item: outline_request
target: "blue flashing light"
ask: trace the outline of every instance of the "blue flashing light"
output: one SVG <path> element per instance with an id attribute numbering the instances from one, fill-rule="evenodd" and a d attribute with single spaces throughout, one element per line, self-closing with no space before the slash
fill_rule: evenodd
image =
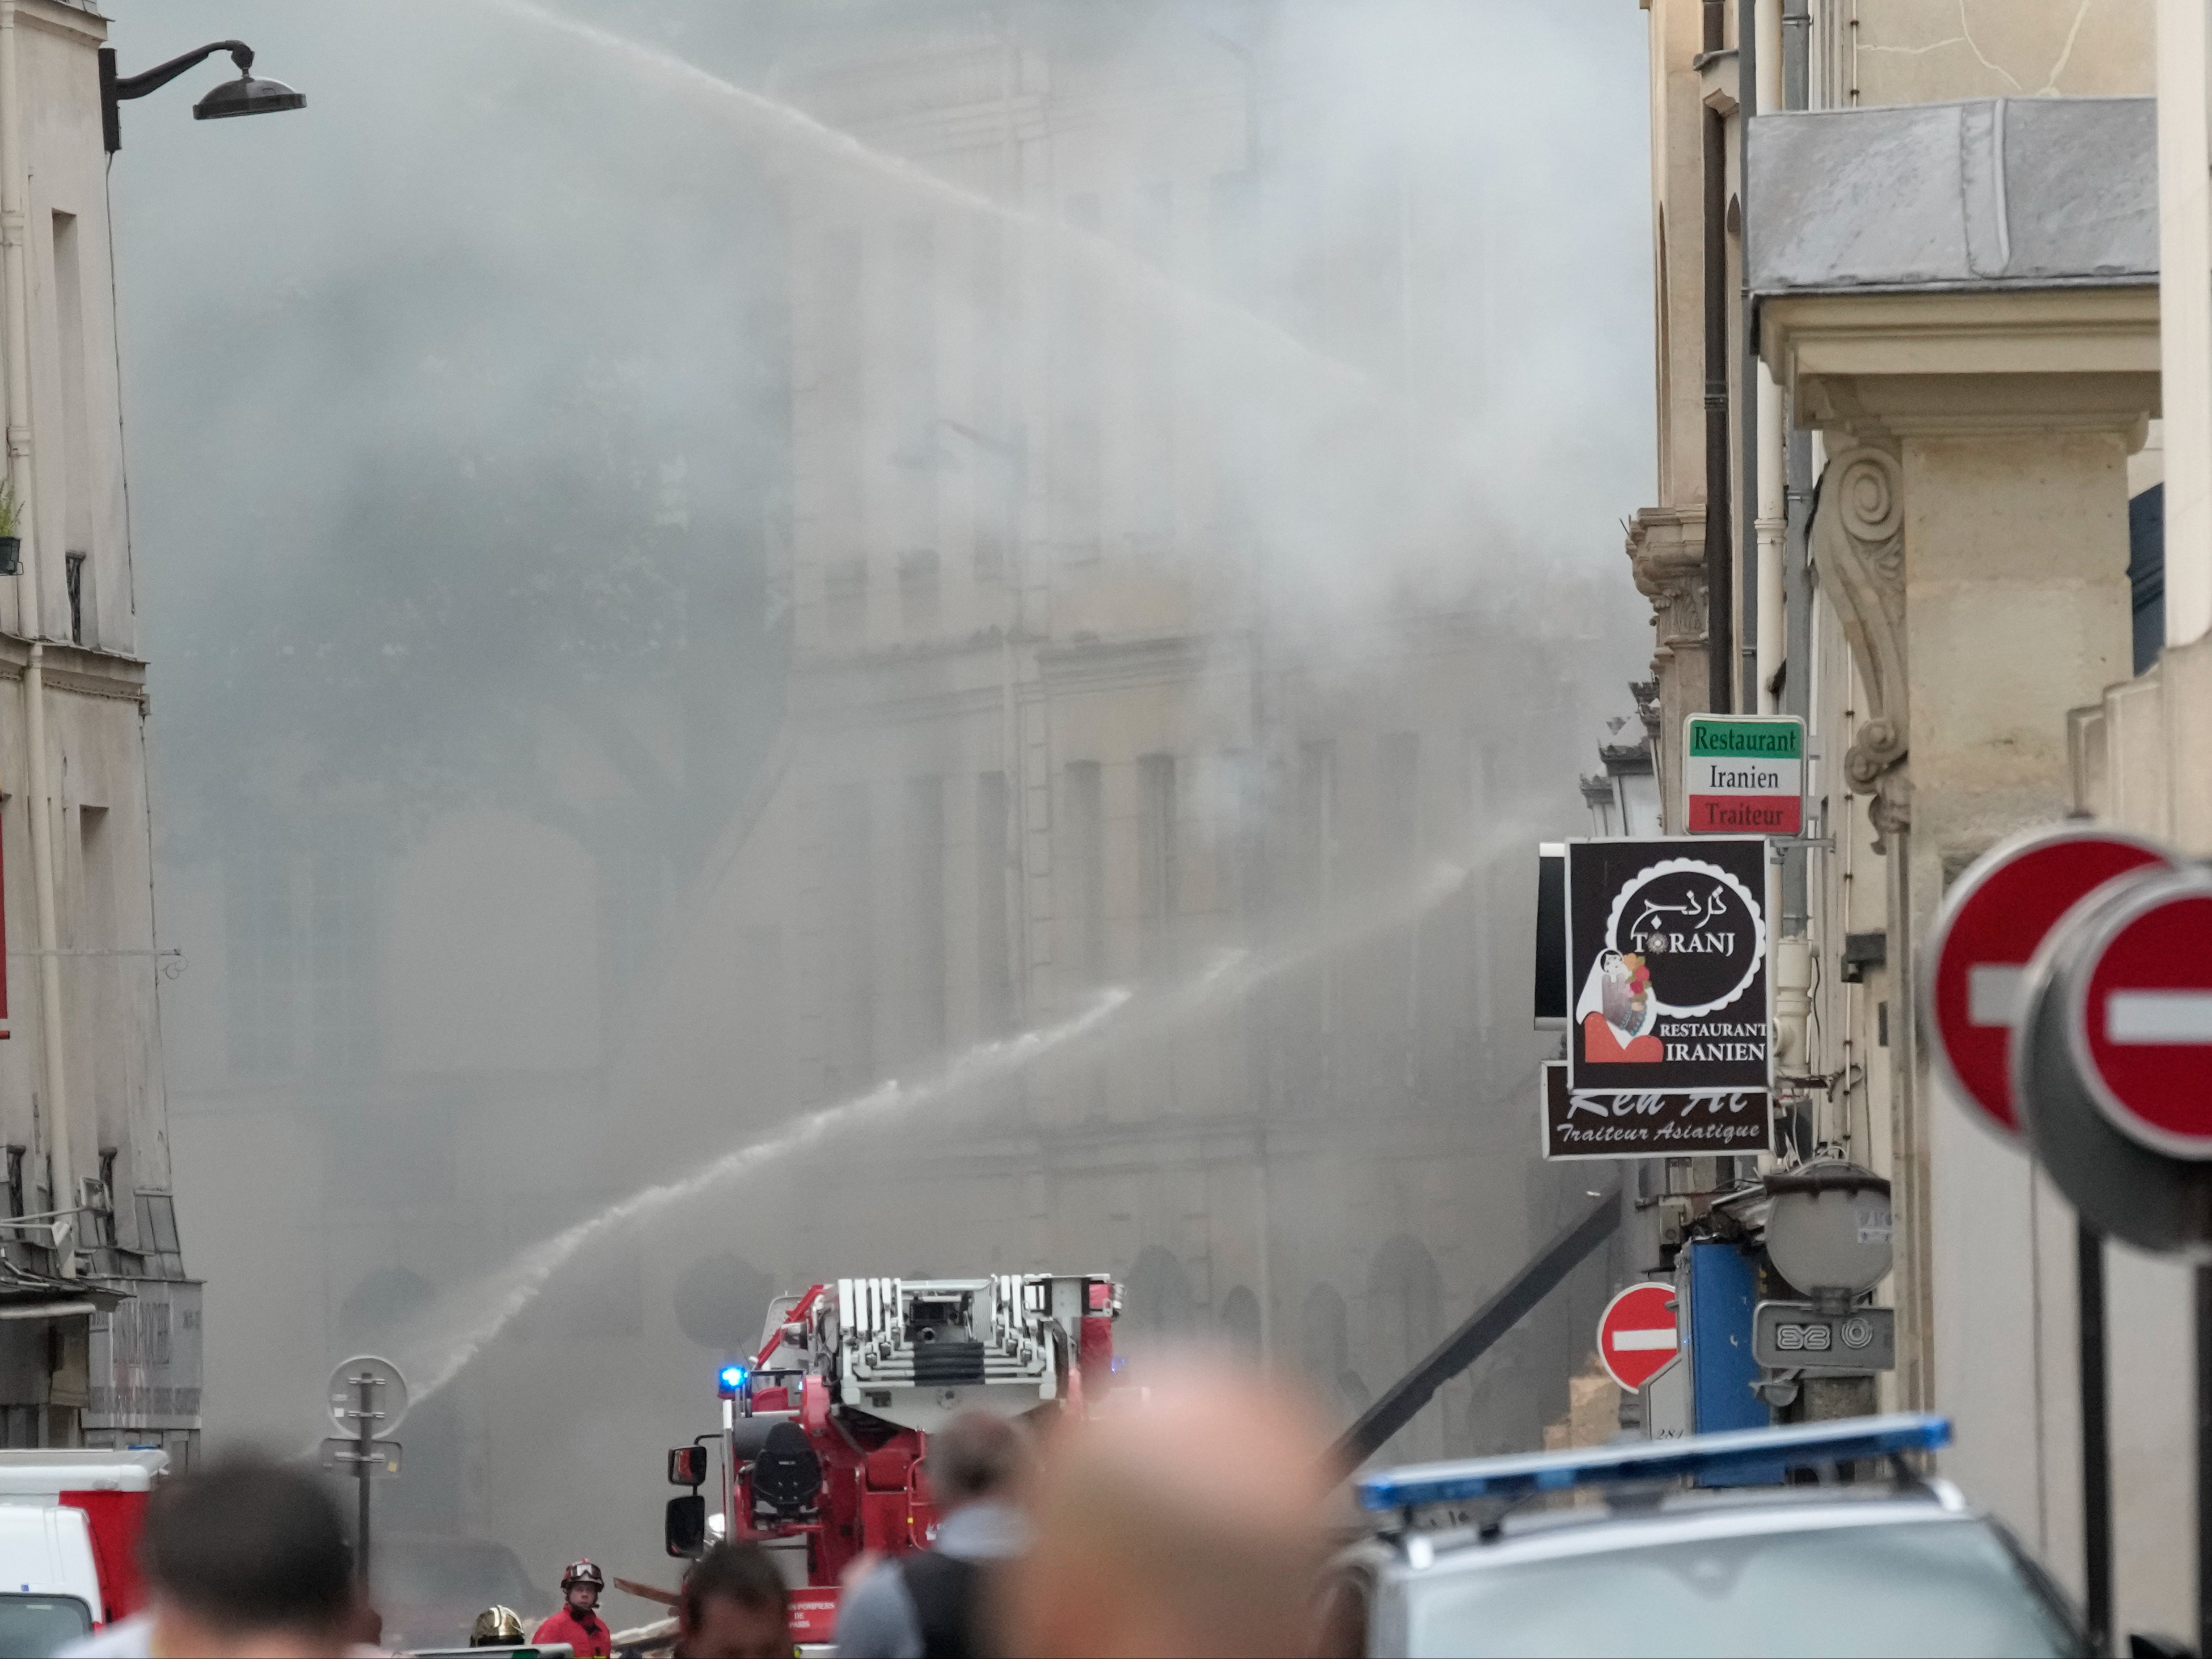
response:
<path id="1" fill-rule="evenodd" d="M 1120 1373 L 1125 1370 L 1127 1366 L 1127 1356 L 1115 1355 L 1110 1359 L 1109 1370 L 1113 1373 Z"/>
<path id="2" fill-rule="evenodd" d="M 734 1396 L 742 1393 L 749 1378 L 749 1370 L 742 1364 L 732 1364 L 723 1366 L 719 1374 L 720 1392 L 726 1396 Z"/>
<path id="3" fill-rule="evenodd" d="M 1356 1488 L 1360 1507 L 1374 1512 L 1479 1499 L 1516 1499 L 1582 1487 L 1697 1477 L 1707 1481 L 1771 1480 L 1774 1469 L 1893 1457 L 1907 1452 L 1933 1451 L 1948 1443 L 1952 1431 L 1948 1418 L 1933 1413 L 1904 1413 L 1770 1429 L 1740 1430 L 1624 1444 L 1411 1466 L 1362 1480 Z"/>

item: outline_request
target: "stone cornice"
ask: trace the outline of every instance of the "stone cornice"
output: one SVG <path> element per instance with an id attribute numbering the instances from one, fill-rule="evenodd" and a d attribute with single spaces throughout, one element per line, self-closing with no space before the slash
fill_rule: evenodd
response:
<path id="1" fill-rule="evenodd" d="M 50 690 L 138 702 L 143 708 L 148 702 L 147 664 L 142 659 L 123 654 L 90 650 L 68 643 L 46 641 L 44 658 L 46 683 Z M 21 681 L 28 660 L 30 641 L 14 635 L 0 635 L 0 680 Z"/>
<path id="2" fill-rule="evenodd" d="M 2139 286 L 1784 295 L 1765 299 L 1758 313 L 1761 355 L 1776 378 L 1787 387 L 1799 426 L 1846 428 L 1859 434 L 2066 429 L 2118 431 L 2137 443 L 2148 417 L 2158 413 L 2159 325 L 2156 288 Z"/>
<path id="3" fill-rule="evenodd" d="M 1628 526 L 1626 550 L 1638 590 L 1656 604 L 1673 601 L 1704 580 L 1704 507 L 1702 503 L 1682 507 L 1648 507 L 1638 510 Z"/>

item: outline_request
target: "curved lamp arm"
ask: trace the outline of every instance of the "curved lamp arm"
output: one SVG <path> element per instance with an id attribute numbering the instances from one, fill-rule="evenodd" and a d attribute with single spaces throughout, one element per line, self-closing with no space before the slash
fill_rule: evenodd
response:
<path id="1" fill-rule="evenodd" d="M 132 76 L 118 76 L 113 48 L 102 48 L 99 53 L 105 146 L 110 155 L 120 149 L 118 102 L 146 96 L 219 52 L 228 51 L 241 76 L 250 76 L 256 54 L 247 44 L 235 40 L 213 42 Z"/>

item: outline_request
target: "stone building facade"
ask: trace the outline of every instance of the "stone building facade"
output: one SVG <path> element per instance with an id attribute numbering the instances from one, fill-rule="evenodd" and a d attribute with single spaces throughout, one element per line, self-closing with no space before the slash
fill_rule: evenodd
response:
<path id="1" fill-rule="evenodd" d="M 147 672 L 126 505 L 98 54 L 108 26 L 92 4 L 27 0 L 0 10 L 0 298 L 5 313 L 7 467 L 21 547 L 0 597 L 0 852 L 4 852 L 6 1036 L 0 1047 L 0 1134 L 6 1159 L 0 1219 L 0 1443 L 9 1446 L 160 1444 L 186 1463 L 200 1428 L 200 1286 L 187 1278 L 176 1228 L 155 986 L 162 960 L 155 934 L 147 761 Z"/>
<path id="2" fill-rule="evenodd" d="M 1079 1018 L 1109 987 L 1136 989 L 1128 1024 L 1037 1065 L 990 1111 L 948 1102 L 944 1128 L 900 1126 L 881 1154 L 860 1146 L 836 1185 L 744 1194 L 728 1234 L 769 1276 L 917 1267 L 1006 1270 L 1065 1261 L 1103 1262 L 1126 1280 L 1133 1362 L 1155 1338 L 1218 1339 L 1311 1382 L 1343 1414 L 1394 1379 L 1553 1229 L 1573 1182 L 1535 1164 L 1526 1107 L 1542 1042 L 1526 1024 L 1528 809 L 1586 716 L 1573 641 L 1594 626 L 1567 597 L 1532 629 L 1506 623 L 1498 592 L 1390 607 L 1351 667 L 1271 617 L 1267 537 L 1233 445 L 1239 361 L 1218 339 L 1262 323 L 1293 286 L 1267 263 L 1270 200 L 1321 203 L 1317 241 L 1359 233 L 1316 189 L 1296 143 L 1299 66 L 1229 53 L 1183 20 L 1137 39 L 1065 9 L 1016 9 L 1000 32 L 960 18 L 821 31 L 786 64 L 778 90 L 827 123 L 953 183 L 960 199 L 789 162 L 793 501 L 779 582 L 793 651 L 787 728 L 772 772 L 674 955 L 645 1092 L 721 1094 L 763 1127 L 1003 1038 Z M 1560 1407 L 1581 1310 L 1570 1298 L 1391 1448 L 1401 1456 L 1531 1444 Z M 1361 276 L 1306 276 L 1299 303 L 1325 317 L 1373 301 Z M 1222 983 L 1159 1030 L 1140 1012 L 1213 971 Z M 845 1240 L 927 1236 L 928 1262 Z M 1472 872 L 1432 903 L 1418 896 L 1441 860 Z"/>
<path id="3" fill-rule="evenodd" d="M 770 611 L 788 663 L 781 726 L 759 775 L 679 892 L 657 890 L 620 824 L 638 803 L 562 708 L 545 725 L 558 810 L 436 811 L 403 835 L 333 837 L 307 817 L 375 818 L 379 802 L 309 801 L 294 829 L 165 878 L 164 907 L 194 964 L 168 991 L 183 1164 L 225 1195 L 195 1221 L 210 1250 L 255 1273 L 217 1290 L 228 1431 L 312 1420 L 329 1365 L 364 1346 L 417 1367 L 476 1334 L 483 1352 L 405 1427 L 408 1474 L 380 1495 L 393 1536 L 428 1553 L 496 1537 L 538 1569 L 658 1551 L 661 1452 L 712 1424 L 714 1370 L 758 1337 L 769 1296 L 845 1273 L 947 1274 L 1084 1264 L 1125 1282 L 1130 1360 L 1202 1340 L 1307 1382 L 1339 1422 L 1400 1376 L 1586 1202 L 1584 1171 L 1538 1163 L 1528 989 L 1534 843 L 1569 828 L 1573 738 L 1595 724 L 1587 668 L 1610 607 L 1599 578 L 1559 576 L 1456 528 L 1441 561 L 1478 577 L 1449 595 L 1394 574 L 1385 493 L 1313 520 L 1284 434 L 1358 453 L 1376 477 L 1407 442 L 1396 214 L 1328 198 L 1294 115 L 1299 83 L 1257 36 L 1243 58 L 1171 7 L 1011 7 L 996 31 L 963 6 L 826 11 L 796 34 L 769 92 L 868 149 L 774 143 L 788 331 L 784 468 L 768 517 Z M 440 1297 L 606 1203 L 709 1165 L 896 1081 L 924 1096 L 595 1245 L 510 1325 L 454 1336 Z M 1394 1443 L 1391 1456 L 1529 1447 L 1564 1409 L 1605 1282 L 1594 1263 Z M 930 1080 L 1028 1032 L 1056 1030 L 1126 988 L 1128 1012 L 1017 1073 L 933 1096 Z M 1283 602 L 1300 557 L 1340 581 L 1358 605 Z"/>
<path id="4" fill-rule="evenodd" d="M 1881 1295 L 1899 1310 L 1900 1352 L 1884 1402 L 1950 1413 L 1959 1431 L 1946 1472 L 2010 1523 L 2077 1592 L 2083 1578 L 2073 1215 L 2050 1182 L 1946 1097 L 1917 1020 L 1921 946 L 1948 884 L 1995 841 L 2077 806 L 2068 714 L 2125 678 L 2160 469 L 2156 226 L 2151 153 L 2154 7 L 2143 3 L 1919 6 L 1774 0 L 1743 6 L 1650 0 L 1660 499 L 1636 516 L 1628 546 L 1637 585 L 1654 603 L 1666 811 L 1679 814 L 1681 715 L 1715 706 L 1807 715 L 1812 738 L 1811 842 L 1782 867 L 1778 1048 L 1798 1154 L 1826 1148 L 1890 1176 L 1899 1212 L 1896 1267 Z M 2181 1449 L 2190 1443 L 2184 1271 L 2110 1246 L 2119 1629 L 2191 1624 Z M 1720 489 L 1729 591 L 1713 615 L 1706 528 Z M 2097 246 L 2076 240 L 2084 191 L 2099 202 Z"/>

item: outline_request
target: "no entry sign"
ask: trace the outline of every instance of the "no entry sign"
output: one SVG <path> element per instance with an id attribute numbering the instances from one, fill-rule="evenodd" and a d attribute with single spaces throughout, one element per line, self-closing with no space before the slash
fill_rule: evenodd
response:
<path id="1" fill-rule="evenodd" d="M 2170 862 L 2170 855 L 2150 841 L 2106 830 L 2069 824 L 2033 831 L 2000 843 L 1967 869 L 1948 895 L 1929 943 L 1925 1008 L 1937 1066 L 1954 1091 L 2008 1135 L 2019 1133 L 2021 1119 L 2012 1083 L 2008 1048 L 2014 1028 L 2020 1022 L 2027 965 L 2051 929 L 2080 901 L 2115 878 Z"/>
<path id="2" fill-rule="evenodd" d="M 1634 1392 L 1674 1358 L 1680 1346 L 1674 1286 L 1661 1282 L 1635 1285 L 1618 1293 L 1607 1305 L 1598 1324 L 1598 1352 L 1606 1369 L 1623 1389 Z"/>
<path id="3" fill-rule="evenodd" d="M 1753 834 L 1796 836 L 1802 832 L 1804 732 L 1802 721 L 1796 717 L 1689 715 L 1685 750 L 1685 828 L 1692 834 Z"/>
<path id="4" fill-rule="evenodd" d="M 2125 1135 L 2167 1157 L 2197 1161 L 2212 1159 L 2212 881 L 2195 872 L 2144 884 L 2099 918 L 2084 950 L 2084 968 L 2067 988 L 2068 1037 L 2079 1076 L 2096 1104 Z"/>

